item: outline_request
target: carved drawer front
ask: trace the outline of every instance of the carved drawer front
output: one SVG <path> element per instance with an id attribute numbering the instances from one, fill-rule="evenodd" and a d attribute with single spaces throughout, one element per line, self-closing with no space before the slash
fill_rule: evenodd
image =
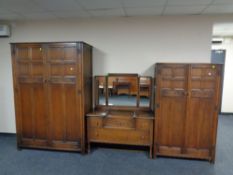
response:
<path id="1" fill-rule="evenodd" d="M 107 143 L 124 144 L 137 145 L 150 145 L 150 139 L 149 132 L 143 131 L 131 130 L 121 129 L 103 128 L 91 128 L 88 135 L 89 138 L 88 139 L 89 141 Z"/>
<path id="2" fill-rule="evenodd" d="M 151 123 L 153 123 L 153 121 L 152 120 L 144 119 L 136 119 L 136 129 L 144 130 L 148 130 L 149 131 L 151 127 Z"/>
<path id="3" fill-rule="evenodd" d="M 87 123 L 88 123 L 88 127 L 94 127 L 95 129 L 95 127 L 99 128 L 103 127 L 103 119 L 100 117 L 89 117 Z"/>
<path id="4" fill-rule="evenodd" d="M 104 127 L 115 128 L 134 128 L 135 126 L 135 122 L 133 118 L 131 117 L 106 117 L 104 120 Z"/>

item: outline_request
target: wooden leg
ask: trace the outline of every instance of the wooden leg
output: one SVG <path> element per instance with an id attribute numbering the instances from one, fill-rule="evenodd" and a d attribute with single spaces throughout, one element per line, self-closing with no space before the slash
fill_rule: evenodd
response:
<path id="1" fill-rule="evenodd" d="M 22 148 L 19 146 L 17 146 L 17 149 L 18 151 L 22 151 Z"/>
<path id="2" fill-rule="evenodd" d="M 150 146 L 150 153 L 149 153 L 150 155 L 150 159 L 154 158 L 153 157 L 153 148 L 154 147 Z"/>
<path id="3" fill-rule="evenodd" d="M 81 153 L 83 156 L 86 152 L 85 146 L 81 151 Z"/>
<path id="4" fill-rule="evenodd" d="M 215 163 L 215 159 L 214 158 L 210 158 L 209 161 L 212 165 L 213 164 Z"/>
<path id="5" fill-rule="evenodd" d="M 153 158 L 156 159 L 156 146 L 154 144 L 153 153 Z"/>
<path id="6" fill-rule="evenodd" d="M 89 141 L 88 146 L 88 150 L 87 150 L 89 154 L 90 152 L 91 147 L 90 149 L 91 146 L 90 144 L 91 144 Z"/>
<path id="7" fill-rule="evenodd" d="M 210 159 L 209 158 L 210 163 L 214 164 L 215 162 L 215 149 L 212 149 L 211 152 L 212 153 Z"/>

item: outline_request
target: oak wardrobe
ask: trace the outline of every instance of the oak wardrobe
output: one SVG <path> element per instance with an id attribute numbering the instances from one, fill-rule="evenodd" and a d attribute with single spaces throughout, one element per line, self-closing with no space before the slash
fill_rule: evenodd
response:
<path id="1" fill-rule="evenodd" d="M 59 150 L 80 151 L 85 152 L 85 130 L 84 117 L 86 113 L 91 111 L 92 105 L 92 47 L 86 43 L 80 42 L 49 42 L 47 43 L 12 43 L 11 46 L 13 70 L 14 88 L 14 93 L 16 113 L 17 141 L 18 147 L 39 148 Z"/>
<path id="2" fill-rule="evenodd" d="M 220 103 L 221 87 L 222 65 L 210 64 L 174 64 L 162 63 L 156 65 L 156 99 L 155 106 L 156 110 L 154 139 L 154 156 L 158 155 L 191 158 L 205 159 L 214 162 L 215 157 L 216 141 L 218 117 Z"/>

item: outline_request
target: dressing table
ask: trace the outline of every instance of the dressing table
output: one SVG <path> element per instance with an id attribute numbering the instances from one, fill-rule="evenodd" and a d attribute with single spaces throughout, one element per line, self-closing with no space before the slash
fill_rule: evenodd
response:
<path id="1" fill-rule="evenodd" d="M 108 76 L 96 76 L 94 81 L 95 87 L 95 110 L 92 112 L 86 115 L 87 132 L 87 136 L 88 152 L 90 152 L 91 147 L 91 143 L 98 143 L 111 144 L 126 145 L 145 146 L 149 148 L 150 156 L 152 159 L 153 141 L 153 132 L 154 114 L 151 108 L 152 94 L 151 90 L 152 84 L 152 77 L 141 77 L 136 74 L 108 74 Z M 145 81 L 141 81 L 141 79 L 146 80 L 148 88 L 145 88 L 143 94 L 140 95 L 140 82 L 143 82 L 145 86 Z M 123 86 L 118 89 L 113 86 L 118 83 Z"/>

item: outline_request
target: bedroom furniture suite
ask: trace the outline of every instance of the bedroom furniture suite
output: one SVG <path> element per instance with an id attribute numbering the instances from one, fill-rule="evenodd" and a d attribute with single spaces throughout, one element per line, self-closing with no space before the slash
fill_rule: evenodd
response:
<path id="1" fill-rule="evenodd" d="M 150 157 L 164 156 L 207 160 L 214 162 L 215 156 L 218 116 L 221 94 L 222 65 L 210 64 L 157 63 L 155 67 L 155 77 L 143 76 L 136 74 L 111 73 L 106 75 L 92 77 L 92 46 L 82 42 L 45 42 L 43 43 L 11 43 L 12 65 L 13 71 L 14 93 L 17 135 L 17 148 L 33 148 L 85 152 L 90 152 L 95 143 L 118 145 L 130 145 L 148 148 Z"/>

